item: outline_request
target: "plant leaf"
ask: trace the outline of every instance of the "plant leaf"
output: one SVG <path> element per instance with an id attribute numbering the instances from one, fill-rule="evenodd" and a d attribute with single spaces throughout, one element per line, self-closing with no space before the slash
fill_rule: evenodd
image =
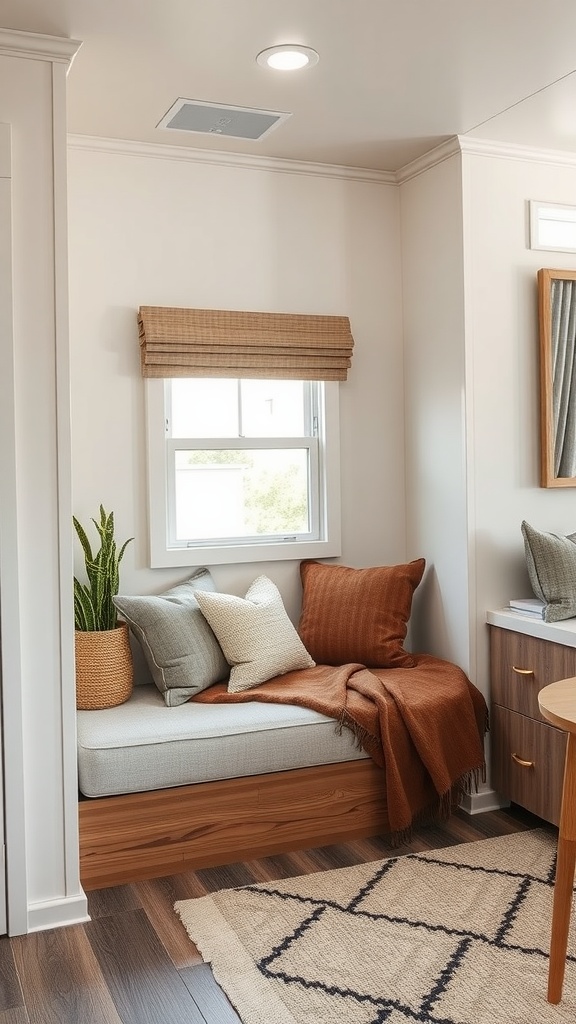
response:
<path id="1" fill-rule="evenodd" d="M 129 538 L 122 546 L 119 552 L 114 538 L 114 514 L 108 513 L 101 504 L 99 510 L 100 520 L 92 519 L 100 540 L 100 549 L 93 551 L 85 531 L 77 519 L 73 516 L 73 523 L 84 553 L 84 561 L 88 585 L 83 585 L 74 577 L 75 628 L 87 631 L 114 629 L 117 623 L 117 611 L 112 599 L 119 590 L 119 565 L 127 546 L 134 538 Z"/>
<path id="2" fill-rule="evenodd" d="M 75 619 L 75 628 L 84 631 L 93 631 L 95 627 L 95 617 L 94 610 L 89 589 L 81 584 L 75 576 L 74 578 L 74 597 Z"/>

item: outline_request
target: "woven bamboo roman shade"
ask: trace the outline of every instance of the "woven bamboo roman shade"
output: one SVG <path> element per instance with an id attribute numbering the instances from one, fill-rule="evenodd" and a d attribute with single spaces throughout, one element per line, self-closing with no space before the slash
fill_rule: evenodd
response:
<path id="1" fill-rule="evenodd" d="M 212 377 L 298 379 L 333 381 L 346 380 L 354 343 L 348 317 L 141 306 L 138 315 L 143 377 Z"/>

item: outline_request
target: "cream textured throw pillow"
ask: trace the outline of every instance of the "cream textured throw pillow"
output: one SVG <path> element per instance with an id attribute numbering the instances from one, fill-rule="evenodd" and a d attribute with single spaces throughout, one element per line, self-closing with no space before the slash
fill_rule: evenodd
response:
<path id="1" fill-rule="evenodd" d="M 315 663 L 305 648 L 285 610 L 280 593 L 274 583 L 265 576 L 260 576 L 251 584 L 245 598 L 199 590 L 194 596 L 218 640 L 228 662 L 232 666 L 228 688 L 229 692 L 237 692 L 249 689 L 274 677 L 293 670 L 314 667 Z"/>

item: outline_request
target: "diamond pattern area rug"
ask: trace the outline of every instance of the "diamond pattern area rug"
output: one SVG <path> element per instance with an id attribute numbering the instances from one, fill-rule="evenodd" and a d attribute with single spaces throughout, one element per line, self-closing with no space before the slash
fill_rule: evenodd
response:
<path id="1" fill-rule="evenodd" d="M 554 1007 L 546 1001 L 549 944 L 556 845 L 555 834 L 537 830 L 295 878 L 216 892 L 206 897 L 178 902 L 174 909 L 245 1024 L 403 1024 L 414 1021 L 435 1024 L 559 1024 L 576 1021 L 576 929 L 572 926 L 562 1002 Z"/>

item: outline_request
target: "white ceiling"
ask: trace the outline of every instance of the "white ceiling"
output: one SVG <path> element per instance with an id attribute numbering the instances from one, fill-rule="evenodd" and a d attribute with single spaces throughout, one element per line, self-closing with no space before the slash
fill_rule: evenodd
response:
<path id="1" fill-rule="evenodd" d="M 83 42 L 69 73 L 69 131 L 77 134 L 394 171 L 451 136 L 467 134 L 502 142 L 576 151 L 576 2 L 570 0 L 241 0 L 0 0 L 0 27 L 70 37 Z M 259 142 L 251 142 L 156 129 L 156 124 L 178 97 L 289 112 L 294 115 Z M 321 62 L 299 73 L 277 73 L 256 65 L 255 55 L 266 46 L 295 41 L 317 49 Z"/>

